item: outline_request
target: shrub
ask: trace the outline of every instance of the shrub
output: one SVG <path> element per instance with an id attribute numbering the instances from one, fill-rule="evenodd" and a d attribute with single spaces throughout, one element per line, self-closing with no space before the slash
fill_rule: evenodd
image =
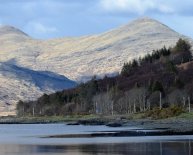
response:
<path id="1" fill-rule="evenodd" d="M 149 111 L 146 113 L 146 117 L 150 117 L 154 119 L 162 119 L 172 117 L 177 116 L 184 112 L 184 109 L 182 107 L 176 106 L 172 106 L 170 107 L 161 109 L 157 108 L 152 109 L 154 110 Z"/>

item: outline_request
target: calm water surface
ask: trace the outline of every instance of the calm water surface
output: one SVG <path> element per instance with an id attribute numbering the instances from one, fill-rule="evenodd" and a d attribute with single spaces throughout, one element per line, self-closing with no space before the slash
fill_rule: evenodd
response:
<path id="1" fill-rule="evenodd" d="M 138 137 L 108 137 L 86 138 L 40 138 L 44 136 L 66 134 L 83 134 L 101 132 L 113 132 L 119 130 L 130 130 L 136 128 L 131 128 L 127 127 L 123 128 L 111 128 L 103 126 L 68 126 L 64 124 L 45 124 L 43 125 L 40 124 L 36 125 L 0 125 L 0 155 L 62 155 L 66 154 L 71 155 L 112 155 L 126 155 L 124 154 L 133 155 L 193 155 L 193 136 L 170 136 Z"/>

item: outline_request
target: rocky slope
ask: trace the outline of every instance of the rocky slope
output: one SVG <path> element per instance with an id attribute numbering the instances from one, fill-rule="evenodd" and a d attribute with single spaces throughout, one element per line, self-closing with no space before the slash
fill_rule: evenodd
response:
<path id="1" fill-rule="evenodd" d="M 51 72 L 41 71 L 34 71 L 26 68 L 15 66 L 17 65 L 10 64 L 7 62 L 3 62 L 5 63 L 0 63 L 0 115 L 2 115 L 2 112 L 14 112 L 15 106 L 18 100 L 33 100 L 42 95 L 45 93 L 51 93 L 56 91 L 65 89 L 70 88 L 76 86 L 75 82 L 70 80 L 65 77 Z"/>
<path id="2" fill-rule="evenodd" d="M 47 40 L 35 40 L 16 28 L 9 26 L 0 27 L 0 62 L 8 64 L 12 64 L 20 68 L 24 68 L 36 72 L 42 72 L 47 71 L 59 74 L 67 77 L 70 79 L 77 81 L 83 81 L 88 80 L 91 76 L 96 75 L 115 74 L 119 72 L 124 62 L 126 62 L 135 57 L 143 56 L 147 53 L 152 52 L 153 49 L 159 49 L 165 45 L 166 47 L 173 46 L 179 38 L 186 38 L 186 37 L 174 31 L 165 25 L 155 20 L 147 18 L 141 18 L 116 29 L 101 34 L 88 36 Z M 7 76 L 4 76 L 4 70 L 0 70 L 0 95 L 1 105 L 5 105 L 7 102 L 11 104 L 19 99 L 29 99 L 30 97 L 34 98 L 47 91 L 46 89 L 39 90 L 40 86 L 36 87 L 33 80 L 29 82 L 28 77 L 23 80 L 24 82 L 18 82 L 18 79 L 22 79 L 18 73 L 18 78 L 12 77 L 8 80 Z M 187 38 L 191 43 L 193 43 L 191 39 Z M 28 76 L 28 71 L 24 73 Z M 53 86 L 50 90 L 54 91 Z M 29 84 L 25 84 L 26 80 Z M 34 86 L 35 91 L 32 90 Z M 23 94 L 20 92 L 26 92 Z"/>

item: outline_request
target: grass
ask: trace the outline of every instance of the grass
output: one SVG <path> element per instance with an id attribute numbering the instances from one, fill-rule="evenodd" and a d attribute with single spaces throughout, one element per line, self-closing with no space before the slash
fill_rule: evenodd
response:
<path id="1" fill-rule="evenodd" d="M 76 121 L 82 119 L 93 119 L 99 117 L 95 115 L 73 115 L 71 116 L 45 116 L 35 117 L 31 116 L 19 117 L 2 117 L 0 118 L 0 122 L 9 122 L 13 123 L 11 122 L 20 123 L 52 123 L 67 122 Z"/>
<path id="2" fill-rule="evenodd" d="M 58 116 L 48 116 L 34 117 L 30 116 L 22 117 L 0 117 L 0 123 L 3 122 L 30 123 L 54 123 L 71 122 L 79 120 L 86 120 L 93 119 L 111 121 L 116 120 L 119 118 L 123 118 L 127 120 L 131 120 L 146 119 L 146 118 L 151 119 L 164 119 L 168 118 L 175 119 L 183 119 L 187 120 L 189 119 L 193 119 L 193 112 L 189 113 L 184 111 L 184 109 L 180 107 L 168 107 L 170 108 L 165 108 L 161 109 L 161 110 L 157 108 L 150 111 L 139 113 L 123 115 L 115 115 L 111 116 L 111 115 L 108 116 L 91 114 L 87 115 L 78 115 Z"/>
<path id="3" fill-rule="evenodd" d="M 185 119 L 193 119 L 193 112 L 188 113 L 190 112 L 185 112 L 187 113 L 183 113 L 176 117 L 176 118 Z"/>
<path id="4" fill-rule="evenodd" d="M 146 117 L 145 114 L 146 113 L 134 113 L 136 114 L 131 114 L 130 118 L 134 120 L 138 119 L 142 119 Z"/>
<path id="5" fill-rule="evenodd" d="M 136 113 L 136 114 L 118 115 L 107 115 L 109 116 L 101 115 L 90 114 L 88 115 L 77 115 L 59 116 L 43 116 L 35 117 L 31 116 L 19 117 L 1 117 L 0 120 L 0 124 L 1 122 L 20 123 L 54 123 L 71 122 L 75 122 L 79 120 L 96 120 L 109 121 L 113 121 L 118 119 L 119 118 L 123 118 L 127 120 L 132 120 L 144 118 L 145 113 Z"/>

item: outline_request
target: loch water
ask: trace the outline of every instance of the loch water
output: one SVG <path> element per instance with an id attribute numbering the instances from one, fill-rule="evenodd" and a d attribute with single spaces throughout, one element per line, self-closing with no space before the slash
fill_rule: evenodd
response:
<path id="1" fill-rule="evenodd" d="M 0 155 L 189 155 L 193 154 L 193 135 L 185 136 L 148 136 L 136 137 L 132 136 L 128 137 L 93 137 L 59 138 L 49 138 L 49 136 L 56 135 L 65 135 L 69 134 L 71 135 L 96 133 L 103 132 L 104 133 L 120 131 L 139 130 L 134 127 L 123 127 L 117 128 L 102 126 L 84 126 L 80 125 L 76 126 L 71 126 L 64 124 L 15 124 L 0 124 Z"/>

